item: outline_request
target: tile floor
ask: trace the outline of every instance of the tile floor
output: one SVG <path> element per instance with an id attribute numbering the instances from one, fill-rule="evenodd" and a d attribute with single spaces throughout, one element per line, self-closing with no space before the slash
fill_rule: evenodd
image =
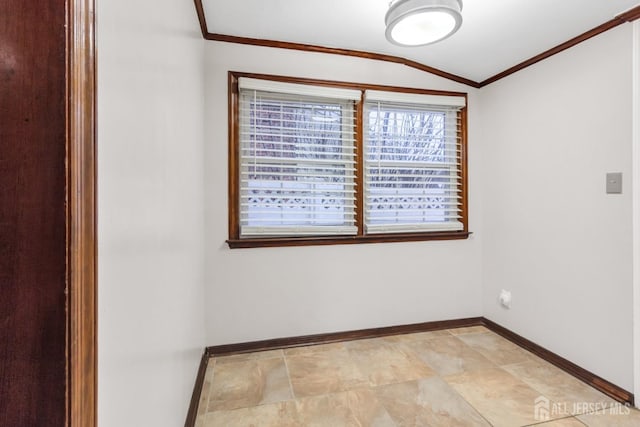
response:
<path id="1" fill-rule="evenodd" d="M 513 427 L 535 425 L 543 427 L 615 427 L 640 426 L 640 412 L 626 408 L 562 371 L 483 327 L 473 327 L 438 331 L 212 358 L 208 366 L 198 410 L 196 427 L 371 426 L 375 427 L 436 426 L 484 426 Z"/>

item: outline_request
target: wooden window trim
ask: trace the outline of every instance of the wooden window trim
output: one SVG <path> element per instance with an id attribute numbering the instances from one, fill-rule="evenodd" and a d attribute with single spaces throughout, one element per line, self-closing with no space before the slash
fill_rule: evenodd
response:
<path id="1" fill-rule="evenodd" d="M 463 231 L 443 231 L 404 233 L 364 234 L 364 201 L 362 196 L 357 197 L 356 223 L 358 227 L 358 236 L 312 236 L 288 237 L 240 238 L 239 204 L 240 200 L 239 177 L 239 149 L 240 132 L 238 112 L 239 102 L 239 94 L 238 79 L 243 77 L 292 83 L 362 90 L 375 90 L 434 95 L 463 96 L 467 102 L 467 93 L 444 91 L 334 81 L 248 73 L 229 71 L 228 76 L 228 168 L 229 172 L 228 193 L 228 221 L 229 237 L 227 243 L 231 249 L 242 248 L 298 246 L 400 242 L 443 240 L 458 240 L 468 238 L 472 233 L 468 231 L 467 144 L 467 106 L 459 112 L 462 125 L 461 136 L 460 166 L 462 187 L 462 211 L 460 220 L 463 224 Z M 364 106 L 362 100 L 355 105 L 356 123 L 357 183 L 359 188 L 363 188 L 363 175 L 364 159 L 363 124 Z"/>

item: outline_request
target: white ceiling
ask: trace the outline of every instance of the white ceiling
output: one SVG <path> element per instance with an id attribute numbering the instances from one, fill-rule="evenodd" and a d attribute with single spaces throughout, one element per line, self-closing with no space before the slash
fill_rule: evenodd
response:
<path id="1" fill-rule="evenodd" d="M 463 0 L 463 23 L 461 29 L 451 37 L 439 43 L 423 47 L 404 48 L 392 45 L 385 38 L 384 18 L 390 0 L 202 0 L 209 32 L 219 34 L 316 45 L 336 48 L 360 50 L 402 57 L 479 82 L 486 79 L 612 19 L 617 15 L 640 4 L 638 0 Z"/>

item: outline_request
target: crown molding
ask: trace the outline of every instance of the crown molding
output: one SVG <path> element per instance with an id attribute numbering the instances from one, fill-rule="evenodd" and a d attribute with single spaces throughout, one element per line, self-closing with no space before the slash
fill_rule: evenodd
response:
<path id="1" fill-rule="evenodd" d="M 617 17 L 565 42 L 558 45 L 550 49 L 528 59 L 493 76 L 479 83 L 481 88 L 508 76 L 524 69 L 541 61 L 579 44 L 580 43 L 605 32 L 626 22 Z"/>
<path id="2" fill-rule="evenodd" d="M 206 40 L 295 50 L 339 55 L 377 60 L 400 64 L 476 88 L 481 88 L 522 70 L 609 30 L 625 23 L 640 19 L 640 6 L 635 7 L 598 26 L 567 41 L 530 58 L 480 82 L 476 81 L 435 68 L 422 63 L 397 56 L 357 50 L 346 49 L 299 43 L 236 36 L 209 32 L 203 7 L 202 0 L 194 0 L 202 34 Z"/>
<path id="3" fill-rule="evenodd" d="M 404 58 L 396 56 L 363 51 L 306 44 L 254 38 L 242 37 L 228 35 L 207 33 L 204 38 L 207 40 L 276 48 L 339 55 L 377 60 L 400 64 L 432 74 L 460 83 L 477 88 L 480 87 L 478 82 L 414 61 Z M 202 0 L 196 0 L 197 3 Z M 204 25 L 206 28 L 206 21 Z"/>
<path id="4" fill-rule="evenodd" d="M 640 6 L 637 6 L 617 16 L 616 17 L 616 18 L 625 22 L 631 22 L 640 19 Z"/>

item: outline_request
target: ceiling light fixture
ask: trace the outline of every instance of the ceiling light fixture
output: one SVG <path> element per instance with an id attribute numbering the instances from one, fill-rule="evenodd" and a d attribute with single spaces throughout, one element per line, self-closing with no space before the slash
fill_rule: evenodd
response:
<path id="1" fill-rule="evenodd" d="M 421 46 L 431 44 L 449 37 L 458 30 L 462 23 L 462 0 L 395 0 L 390 3 L 389 9 L 385 17 L 386 29 L 386 37 L 391 43 L 401 46 Z"/>

